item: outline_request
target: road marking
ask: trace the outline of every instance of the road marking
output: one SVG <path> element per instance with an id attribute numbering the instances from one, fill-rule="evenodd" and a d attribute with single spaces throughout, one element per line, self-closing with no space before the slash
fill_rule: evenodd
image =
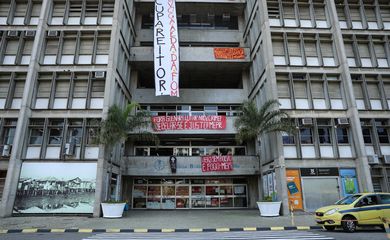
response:
<path id="1" fill-rule="evenodd" d="M 79 229 L 78 232 L 81 233 L 92 233 L 92 229 Z"/>
<path id="2" fill-rule="evenodd" d="M 65 229 L 51 229 L 51 231 L 49 232 L 56 233 L 60 233 L 65 232 Z"/>
<path id="3" fill-rule="evenodd" d="M 135 233 L 101 233 L 88 237 L 83 240 L 108 240 L 112 239 L 121 240 L 185 240 L 189 239 L 194 240 L 211 240 L 209 239 L 228 240 L 283 240 L 290 239 L 297 240 L 301 239 L 310 240 L 333 240 L 334 238 L 325 236 L 312 232 L 306 231 L 291 230 L 287 231 L 244 231 L 222 232 L 173 232 L 165 233 L 161 232 Z"/>
<path id="4" fill-rule="evenodd" d="M 25 233 L 36 233 L 38 229 L 34 228 L 30 229 L 23 229 L 22 232 Z"/>

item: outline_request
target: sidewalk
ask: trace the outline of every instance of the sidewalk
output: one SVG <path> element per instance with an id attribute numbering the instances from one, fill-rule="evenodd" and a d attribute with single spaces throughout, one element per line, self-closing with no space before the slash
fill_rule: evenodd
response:
<path id="1" fill-rule="evenodd" d="M 269 217 L 260 217 L 258 209 L 248 210 L 175 210 L 171 211 L 157 210 L 133 210 L 126 212 L 124 218 L 114 219 L 97 218 L 78 216 L 62 216 L 22 217 L 13 217 L 0 219 L 0 230 L 13 229 L 184 229 L 197 228 L 201 229 L 220 228 L 241 228 L 256 227 L 254 228 L 286 227 L 293 226 L 291 220 L 291 216 Z M 305 226 L 303 227 L 315 226 L 314 216 L 310 214 L 294 215 L 295 226 Z"/>

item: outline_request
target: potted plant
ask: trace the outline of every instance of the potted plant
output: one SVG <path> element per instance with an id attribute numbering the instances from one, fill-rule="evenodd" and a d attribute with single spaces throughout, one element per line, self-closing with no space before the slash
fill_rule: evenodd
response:
<path id="1" fill-rule="evenodd" d="M 263 198 L 263 201 L 257 202 L 257 203 L 260 213 L 261 216 L 271 217 L 272 216 L 279 216 L 280 209 L 281 205 L 281 201 L 276 201 L 276 192 L 273 192 L 271 196 L 267 196 Z"/>
<path id="2" fill-rule="evenodd" d="M 101 203 L 103 213 L 103 217 L 106 218 L 118 218 L 122 217 L 126 203 L 127 202 L 112 200 L 108 200 L 110 201 L 105 201 Z"/>

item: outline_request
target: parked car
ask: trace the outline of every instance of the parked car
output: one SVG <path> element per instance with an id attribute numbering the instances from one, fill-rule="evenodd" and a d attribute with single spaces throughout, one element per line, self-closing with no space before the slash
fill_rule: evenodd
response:
<path id="1" fill-rule="evenodd" d="M 362 226 L 366 225 L 375 226 L 383 226 L 383 219 L 386 218 L 389 222 L 390 218 L 390 193 L 360 193 L 348 196 L 338 201 L 333 205 L 323 207 L 316 210 L 316 222 L 321 225 L 326 229 L 330 231 L 340 226 L 347 232 L 354 232 L 357 226 Z"/>

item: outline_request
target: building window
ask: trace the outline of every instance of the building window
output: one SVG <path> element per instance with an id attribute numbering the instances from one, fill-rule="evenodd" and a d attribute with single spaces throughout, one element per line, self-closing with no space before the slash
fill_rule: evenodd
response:
<path id="1" fill-rule="evenodd" d="M 3 132 L 2 137 L 3 135 L 2 144 L 5 145 L 12 145 L 14 139 L 16 127 L 17 121 L 16 119 L 4 119 Z"/>
<path id="2" fill-rule="evenodd" d="M 282 136 L 283 144 L 286 145 L 295 145 L 295 136 L 292 134 L 286 132 L 282 132 Z"/>
<path id="3" fill-rule="evenodd" d="M 49 135 L 48 144 L 51 145 L 60 145 L 62 142 L 63 132 L 63 128 L 64 124 L 63 120 L 50 120 L 48 128 Z"/>
<path id="4" fill-rule="evenodd" d="M 347 128 L 337 128 L 336 130 L 337 140 L 339 144 L 348 144 L 349 142 L 348 132 Z"/>
<path id="5" fill-rule="evenodd" d="M 363 137 L 364 141 L 364 143 L 368 144 L 372 144 L 371 128 L 365 127 L 363 127 L 362 130 Z"/>
<path id="6" fill-rule="evenodd" d="M 301 128 L 300 131 L 300 136 L 301 144 L 313 144 L 313 138 L 312 129 L 310 128 Z"/>
<path id="7" fill-rule="evenodd" d="M 331 144 L 331 138 L 330 131 L 330 127 L 318 127 L 318 132 L 319 140 L 320 144 Z"/>
<path id="8" fill-rule="evenodd" d="M 30 131 L 29 138 L 29 144 L 32 145 L 41 145 L 43 142 L 44 124 L 44 120 L 42 119 L 32 119 L 30 120 L 29 131 Z"/>

